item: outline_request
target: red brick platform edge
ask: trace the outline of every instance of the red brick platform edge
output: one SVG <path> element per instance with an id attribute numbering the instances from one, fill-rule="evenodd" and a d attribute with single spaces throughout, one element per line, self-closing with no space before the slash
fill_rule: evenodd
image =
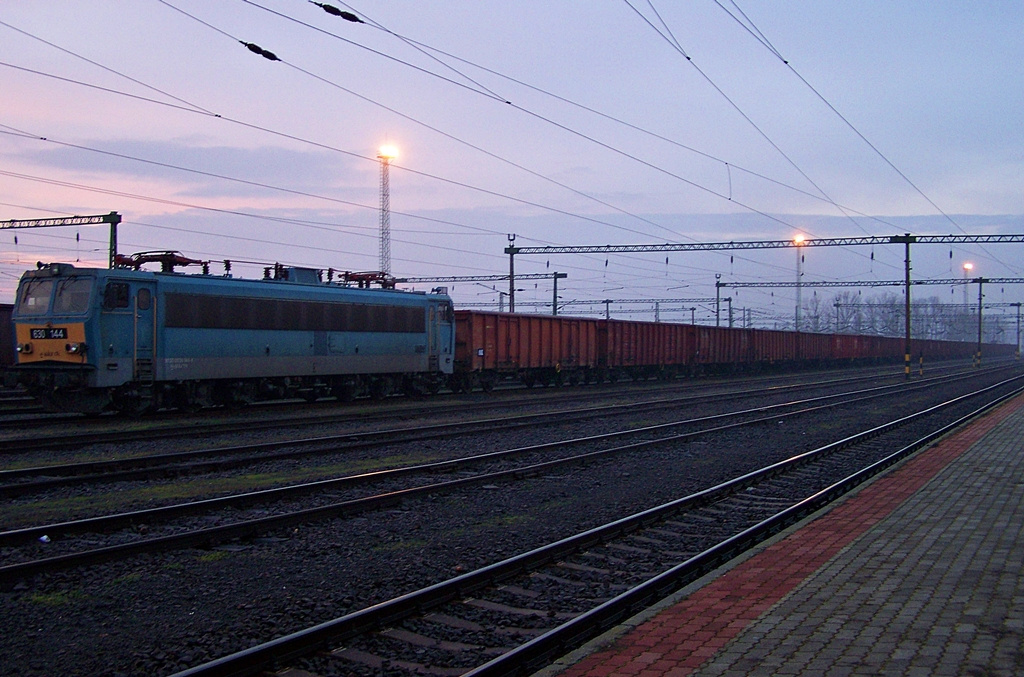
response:
<path id="1" fill-rule="evenodd" d="M 690 674 L 715 654 L 747 626 L 858 537 L 874 526 L 1007 417 L 1024 407 L 1024 398 L 1016 398 L 963 430 L 945 439 L 924 453 L 918 455 L 896 470 L 878 479 L 838 506 L 734 568 L 616 640 L 611 646 L 588 656 L 563 672 L 561 677 L 683 677 Z"/>

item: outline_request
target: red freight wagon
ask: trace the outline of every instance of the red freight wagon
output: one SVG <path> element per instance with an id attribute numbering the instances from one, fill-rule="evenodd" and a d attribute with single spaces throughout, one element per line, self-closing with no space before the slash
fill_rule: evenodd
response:
<path id="1" fill-rule="evenodd" d="M 451 387 L 463 391 L 479 385 L 487 390 L 501 378 L 517 378 L 528 385 L 574 383 L 626 377 L 637 379 L 654 377 L 666 378 L 702 371 L 723 371 L 779 366 L 844 362 L 903 361 L 903 338 L 823 334 L 632 321 L 468 311 L 456 311 L 456 365 Z M 970 357 L 977 350 L 972 342 L 923 341 L 914 339 L 912 359 L 935 360 Z M 985 345 L 982 354 L 989 356 L 1014 354 L 1014 345 Z"/>
<path id="2" fill-rule="evenodd" d="M 797 335 L 793 333 L 775 330 L 764 330 L 768 335 L 770 362 L 773 364 L 783 364 L 796 359 L 797 352 Z"/>
<path id="3" fill-rule="evenodd" d="M 831 336 L 832 342 L 832 359 L 840 361 L 851 361 L 861 357 L 861 344 L 863 337 L 855 335 L 851 335 L 834 334 Z"/>
<path id="4" fill-rule="evenodd" d="M 470 311 L 459 310 L 455 314 L 456 345 L 455 350 L 456 383 L 462 390 L 478 383 L 487 390 L 501 378 L 516 377 L 528 385 L 569 382 L 574 383 L 587 379 L 598 366 L 597 331 L 601 320 L 552 316 Z"/>
<path id="5" fill-rule="evenodd" d="M 800 333 L 801 349 L 801 359 L 811 364 L 821 364 L 827 362 L 831 359 L 831 338 L 829 334 L 809 333 Z"/>
<path id="6" fill-rule="evenodd" d="M 634 379 L 648 378 L 655 376 L 667 378 L 684 372 L 692 360 L 695 340 L 695 328 L 690 325 L 612 320 L 601 323 L 599 336 L 600 354 L 609 378 L 616 379 L 622 374 Z"/>
<path id="7" fill-rule="evenodd" d="M 703 326 L 696 326 L 697 341 L 694 362 L 699 365 L 719 367 L 745 362 L 748 358 L 746 353 L 748 348 L 741 336 L 747 330 L 738 330 L 719 327 Z"/>

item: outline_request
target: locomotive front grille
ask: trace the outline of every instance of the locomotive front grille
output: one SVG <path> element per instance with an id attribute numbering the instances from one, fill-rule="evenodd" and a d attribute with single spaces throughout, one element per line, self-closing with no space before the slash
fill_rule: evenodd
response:
<path id="1" fill-rule="evenodd" d="M 18 364 L 30 364 L 42 362 L 67 362 L 80 365 L 86 360 L 87 346 L 85 339 L 85 324 L 79 322 L 41 325 L 22 323 L 16 323 L 16 347 Z"/>

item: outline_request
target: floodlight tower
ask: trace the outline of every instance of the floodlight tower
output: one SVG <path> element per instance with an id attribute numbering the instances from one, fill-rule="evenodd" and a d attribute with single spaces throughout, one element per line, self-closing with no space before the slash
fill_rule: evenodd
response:
<path id="1" fill-rule="evenodd" d="M 968 286 L 967 281 L 974 266 L 971 262 L 967 262 L 963 264 L 964 277 L 963 294 L 963 304 L 966 310 L 968 306 Z M 969 313 L 969 310 L 965 311 Z"/>
<path id="2" fill-rule="evenodd" d="M 390 209 L 389 170 L 391 160 L 397 157 L 397 149 L 390 145 L 380 146 L 377 157 L 380 162 L 380 272 L 386 276 L 391 276 L 390 227 Z"/>
<path id="3" fill-rule="evenodd" d="M 795 318 L 795 331 L 800 333 L 801 297 L 801 279 L 803 274 L 802 265 L 803 254 L 801 247 L 804 245 L 806 237 L 802 234 L 798 234 L 792 239 L 796 248 L 796 295 Z"/>

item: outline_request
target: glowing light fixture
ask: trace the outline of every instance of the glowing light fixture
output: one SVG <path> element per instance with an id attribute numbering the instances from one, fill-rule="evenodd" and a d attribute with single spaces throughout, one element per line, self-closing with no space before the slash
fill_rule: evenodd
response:
<path id="1" fill-rule="evenodd" d="M 967 281 L 970 276 L 970 274 L 974 267 L 974 263 L 966 262 L 962 265 L 964 273 L 963 298 L 963 304 L 965 307 L 969 305 L 968 296 L 968 288 Z"/>

